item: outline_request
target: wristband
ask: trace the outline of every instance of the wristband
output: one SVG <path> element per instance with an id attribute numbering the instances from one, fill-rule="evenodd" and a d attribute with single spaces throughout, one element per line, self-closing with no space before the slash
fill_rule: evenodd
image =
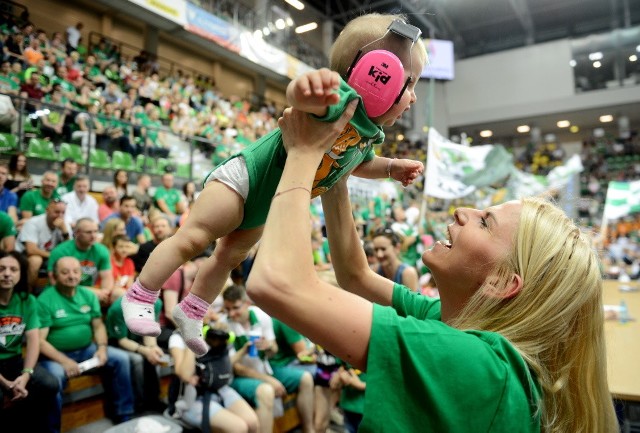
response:
<path id="1" fill-rule="evenodd" d="M 391 178 L 391 170 L 393 162 L 396 158 L 392 158 L 394 159 L 389 159 L 386 172 L 387 172 L 387 177 L 390 178 Z"/>
<path id="2" fill-rule="evenodd" d="M 27 373 L 31 376 L 33 375 L 34 371 L 34 369 L 32 368 L 25 368 L 21 370 L 21 373 Z"/>

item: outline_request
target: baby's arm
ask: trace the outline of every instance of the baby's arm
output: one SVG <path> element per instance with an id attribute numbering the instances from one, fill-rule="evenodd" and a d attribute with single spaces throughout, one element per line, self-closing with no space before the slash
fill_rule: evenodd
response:
<path id="1" fill-rule="evenodd" d="M 320 69 L 305 73 L 291 81 L 287 87 L 286 94 L 287 101 L 290 106 L 299 110 L 319 116 L 324 116 L 327 111 L 327 106 L 335 104 L 339 102 L 339 96 L 336 92 L 340 85 L 340 78 L 339 74 L 326 68 Z"/>
<path id="2" fill-rule="evenodd" d="M 372 160 L 362 163 L 354 170 L 352 174 L 358 177 L 370 179 L 376 179 L 388 177 L 401 182 L 404 187 L 411 184 L 424 169 L 422 162 L 406 159 L 398 159 L 375 156 Z"/>

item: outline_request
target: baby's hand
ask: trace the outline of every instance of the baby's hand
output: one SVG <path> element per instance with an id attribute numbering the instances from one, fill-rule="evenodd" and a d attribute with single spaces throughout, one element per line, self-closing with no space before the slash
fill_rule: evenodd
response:
<path id="1" fill-rule="evenodd" d="M 310 112 L 317 114 L 318 108 L 324 108 L 339 102 L 339 96 L 336 92 L 340 85 L 340 78 L 339 74 L 326 68 L 320 69 L 305 73 L 293 80 L 287 87 L 287 100 L 293 107 L 306 112 Z"/>
<path id="2" fill-rule="evenodd" d="M 407 159 L 394 159 L 391 164 L 390 177 L 400 182 L 405 187 L 412 183 L 423 171 L 424 167 L 422 163 L 418 161 Z"/>

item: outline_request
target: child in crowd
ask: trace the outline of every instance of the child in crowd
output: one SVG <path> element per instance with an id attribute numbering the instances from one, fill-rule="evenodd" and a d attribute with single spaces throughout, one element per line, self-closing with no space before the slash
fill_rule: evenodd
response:
<path id="1" fill-rule="evenodd" d="M 133 261 L 129 256 L 137 252 L 137 248 L 132 243 L 126 235 L 117 235 L 112 240 L 110 249 L 112 270 L 114 278 L 114 289 L 128 289 L 133 284 L 135 276 L 135 267 Z"/>
<path id="2" fill-rule="evenodd" d="M 357 18 L 348 24 L 332 46 L 331 68 L 308 72 L 295 79 L 288 85 L 286 93 L 288 103 L 295 109 L 315 115 L 328 122 L 334 122 L 356 100 L 355 114 L 331 149 L 327 151 L 316 173 L 311 197 L 318 196 L 333 186 L 342 176 L 353 171 L 354 175 L 365 178 L 392 178 L 407 186 L 423 171 L 423 164 L 413 160 L 376 157 L 373 146 L 384 141 L 383 126 L 392 126 L 416 100 L 414 87 L 427 60 L 427 54 L 418 28 L 405 23 L 403 17 L 394 15 L 369 14 Z M 207 346 L 202 337 L 202 320 L 208 308 L 222 288 L 231 272 L 245 257 L 250 248 L 258 241 L 287 157 L 280 130 L 276 129 L 239 153 L 230 157 L 213 170 L 205 181 L 205 187 L 192 208 L 188 219 L 175 235 L 156 248 L 122 302 L 124 315 L 128 328 L 136 334 L 158 336 L 161 327 L 154 321 L 152 305 L 158 297 L 161 286 L 178 267 L 219 238 L 215 252 L 201 267 L 189 295 L 174 308 L 173 316 L 188 347 L 198 355 L 206 354 Z M 279 194 L 300 188 L 293 187 Z"/>

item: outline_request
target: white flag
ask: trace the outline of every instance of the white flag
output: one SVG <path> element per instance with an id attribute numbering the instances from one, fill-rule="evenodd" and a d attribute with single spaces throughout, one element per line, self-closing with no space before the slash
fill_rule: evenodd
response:
<path id="1" fill-rule="evenodd" d="M 604 218 L 611 219 L 615 219 L 636 212 L 640 212 L 640 181 L 626 182 L 619 182 L 611 181 L 608 186 L 604 211 Z"/>
<path id="2" fill-rule="evenodd" d="M 425 195 L 445 199 L 461 198 L 475 191 L 476 186 L 464 183 L 465 176 L 485 168 L 484 160 L 494 146 L 488 145 L 470 147 L 456 144 L 440 135 L 434 128 L 430 128 L 429 134 Z"/>

